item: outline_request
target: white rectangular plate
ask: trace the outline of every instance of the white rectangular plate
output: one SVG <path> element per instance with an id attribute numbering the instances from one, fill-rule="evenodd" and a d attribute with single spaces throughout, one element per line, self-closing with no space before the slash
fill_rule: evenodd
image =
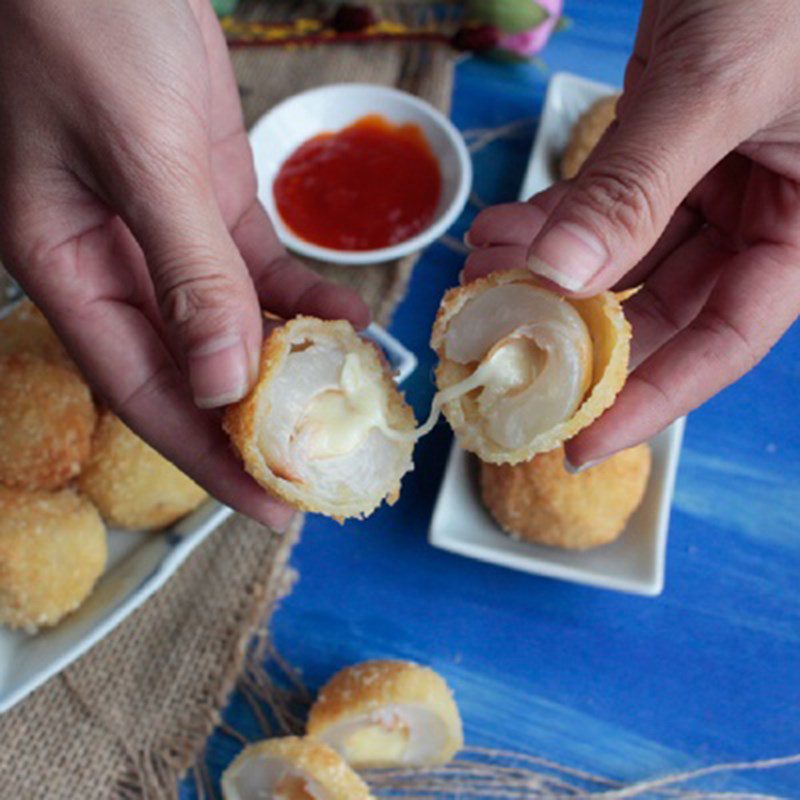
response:
<path id="1" fill-rule="evenodd" d="M 670 509 L 684 423 L 682 418 L 652 440 L 652 470 L 642 503 L 630 519 L 622 535 L 614 543 L 589 551 L 568 551 L 515 540 L 504 533 L 485 509 L 480 499 L 477 458 L 453 445 L 429 532 L 429 541 L 438 548 L 506 567 L 593 586 L 645 595 L 658 595 L 663 589 L 665 555 Z"/>
<path id="2" fill-rule="evenodd" d="M 674 484 L 685 421 L 680 419 L 652 440 L 652 469 L 643 502 L 630 519 L 623 534 L 612 544 L 590 551 L 567 551 L 514 540 L 503 532 L 484 508 L 480 499 L 477 459 L 453 444 L 429 533 L 429 541 L 436 547 L 466 556 L 518 570 L 603 588 L 645 595 L 657 595 L 663 590 L 666 544 Z M 557 73 L 550 81 L 536 139 L 519 197 L 525 199 L 546 188 L 558 179 L 558 165 L 572 127 L 579 117 L 595 100 L 616 90 L 612 87 L 565 73 Z"/>
<path id="3" fill-rule="evenodd" d="M 615 87 L 570 74 L 561 72 L 554 74 L 549 83 L 544 105 L 529 163 L 519 194 L 520 200 L 525 200 L 534 194 L 545 189 L 559 179 L 559 162 L 568 142 L 572 128 L 582 113 L 598 99 L 618 91 Z"/>
<path id="4" fill-rule="evenodd" d="M 11 631 L 0 626 L 0 714 L 8 710 L 40 685 L 65 668 L 103 638 L 166 582 L 196 547 L 232 514 L 232 510 L 214 501 L 209 502 L 165 532 L 155 533 L 109 530 L 109 559 L 106 571 L 92 594 L 80 609 L 53 628 L 32 635 Z M 372 324 L 364 333 L 382 348 L 398 383 L 408 377 L 417 365 L 416 357 L 386 331 Z"/>

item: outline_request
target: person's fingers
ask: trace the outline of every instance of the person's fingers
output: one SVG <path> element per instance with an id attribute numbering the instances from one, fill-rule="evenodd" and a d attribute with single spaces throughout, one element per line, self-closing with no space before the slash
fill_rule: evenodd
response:
<path id="1" fill-rule="evenodd" d="M 632 325 L 633 333 L 631 344 L 630 369 L 634 369 L 690 323 L 703 308 L 719 276 L 724 262 L 730 258 L 730 252 L 720 248 L 718 237 L 711 229 L 705 227 L 677 248 L 654 269 L 642 287 L 624 305 L 625 316 Z"/>
<path id="2" fill-rule="evenodd" d="M 561 286 L 565 291 L 590 295 L 613 285 L 651 250 L 662 234 L 679 205 L 708 171 L 746 135 L 732 119 L 721 125 L 717 114 L 693 106 L 708 102 L 708 92 L 701 89 L 676 113 L 676 99 L 685 94 L 673 78 L 666 78 L 650 65 L 620 112 L 619 124 L 597 147 L 576 179 L 572 182 L 530 247 L 527 261 L 531 270 Z"/>
<path id="3" fill-rule="evenodd" d="M 494 272 L 525 268 L 527 248 L 523 245 L 518 245 L 501 245 L 487 247 L 471 252 L 465 262 L 461 275 L 461 282 L 465 284 Z"/>
<path id="4" fill-rule="evenodd" d="M 196 403 L 203 408 L 219 407 L 238 400 L 246 394 L 255 376 L 261 344 L 260 310 L 252 280 L 220 214 L 206 165 L 192 163 L 191 156 L 165 155 L 153 151 L 134 165 L 123 163 L 121 180 L 111 188 L 113 201 L 143 250 L 168 335 L 176 343 L 188 375 Z M 140 173 L 135 192 L 126 191 L 132 170 Z"/>
<path id="5" fill-rule="evenodd" d="M 47 315 L 92 386 L 135 431 L 222 502 L 274 528 L 283 529 L 294 512 L 267 494 L 242 470 L 222 430 L 217 412 L 198 409 L 182 375 L 146 315 L 127 301 L 136 295 L 136 288 L 124 280 L 113 282 L 107 275 L 111 248 L 105 228 L 86 233 L 79 241 L 52 252 L 48 268 L 26 283 L 26 289 Z M 81 252 L 80 281 L 60 279 L 74 273 L 77 268 L 73 254 Z"/>
<path id="6" fill-rule="evenodd" d="M 261 204 L 256 201 L 244 214 L 232 232 L 232 236 L 248 267 L 262 305 L 270 311 L 286 319 L 302 313 L 327 319 L 347 319 L 360 331 L 370 323 L 370 312 L 362 298 L 350 288 L 335 285 L 323 279 L 315 272 L 287 254 L 277 237 Z"/>
<path id="7" fill-rule="evenodd" d="M 800 253 L 795 246 L 763 243 L 731 257 L 703 309 L 691 323 L 634 371 L 612 407 L 594 423 L 566 444 L 567 460 L 577 468 L 648 439 L 678 417 L 690 411 L 752 368 L 800 314 Z"/>
<path id="8" fill-rule="evenodd" d="M 662 234 L 648 253 L 612 287 L 616 292 L 635 287 L 644 283 L 648 278 L 670 255 L 693 237 L 704 225 L 702 218 L 697 212 L 681 204 L 678 208 Z"/>
<path id="9" fill-rule="evenodd" d="M 546 214 L 539 206 L 525 202 L 516 202 L 496 205 L 483 210 L 475 217 L 465 238 L 465 243 L 472 248 L 480 248 L 501 245 L 528 245 L 537 234 L 546 220 Z"/>

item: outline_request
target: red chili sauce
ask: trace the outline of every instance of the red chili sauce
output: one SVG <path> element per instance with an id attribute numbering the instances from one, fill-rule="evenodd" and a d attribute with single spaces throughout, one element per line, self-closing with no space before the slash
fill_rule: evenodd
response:
<path id="1" fill-rule="evenodd" d="M 441 176 L 438 163 L 420 127 L 414 124 L 395 125 L 378 115 L 368 115 L 336 133 L 323 133 L 302 144 L 283 164 L 274 183 L 273 190 L 279 214 L 296 235 L 314 244 L 338 250 L 369 250 L 385 247 L 407 240 L 428 226 L 433 217 L 441 192 Z"/>

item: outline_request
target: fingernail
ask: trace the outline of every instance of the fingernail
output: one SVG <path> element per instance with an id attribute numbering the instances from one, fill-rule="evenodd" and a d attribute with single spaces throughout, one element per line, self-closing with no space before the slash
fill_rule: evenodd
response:
<path id="1" fill-rule="evenodd" d="M 287 532 L 295 518 L 297 512 L 292 509 L 286 512 L 285 518 L 282 516 L 277 516 L 269 526 L 274 531 L 280 534 L 284 534 Z"/>
<path id="2" fill-rule="evenodd" d="M 559 222 L 545 234 L 528 257 L 528 266 L 531 271 L 548 279 L 568 291 L 579 291 L 585 287 L 604 265 L 607 259 L 607 254 L 602 243 L 594 234 L 579 226 L 569 222 Z"/>
<path id="3" fill-rule="evenodd" d="M 196 404 L 199 408 L 214 408 L 230 404 L 239 400 L 246 394 L 249 388 L 252 365 L 247 349 L 238 337 L 223 337 L 196 350 L 188 357 L 188 366 Z"/>
<path id="4" fill-rule="evenodd" d="M 475 246 L 472 242 L 470 235 L 470 231 L 468 230 L 463 234 L 462 240 L 465 246 L 471 250 L 475 248 Z"/>
<path id="5" fill-rule="evenodd" d="M 564 457 L 564 467 L 567 472 L 572 475 L 576 475 L 584 472 L 602 463 L 607 458 L 602 458 L 589 461 L 581 465 L 576 466 L 571 463 L 568 458 Z"/>

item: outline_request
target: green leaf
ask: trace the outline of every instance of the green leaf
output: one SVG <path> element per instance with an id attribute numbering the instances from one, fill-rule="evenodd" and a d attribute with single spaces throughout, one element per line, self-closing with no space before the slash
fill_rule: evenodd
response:
<path id="1" fill-rule="evenodd" d="M 233 13 L 239 0 L 212 0 L 212 4 L 218 15 L 223 16 Z"/>
<path id="2" fill-rule="evenodd" d="M 468 10 L 470 15 L 480 22 L 491 24 L 495 26 L 505 33 L 520 33 L 536 27 L 549 18 L 549 13 L 533 0 L 468 0 Z"/>

